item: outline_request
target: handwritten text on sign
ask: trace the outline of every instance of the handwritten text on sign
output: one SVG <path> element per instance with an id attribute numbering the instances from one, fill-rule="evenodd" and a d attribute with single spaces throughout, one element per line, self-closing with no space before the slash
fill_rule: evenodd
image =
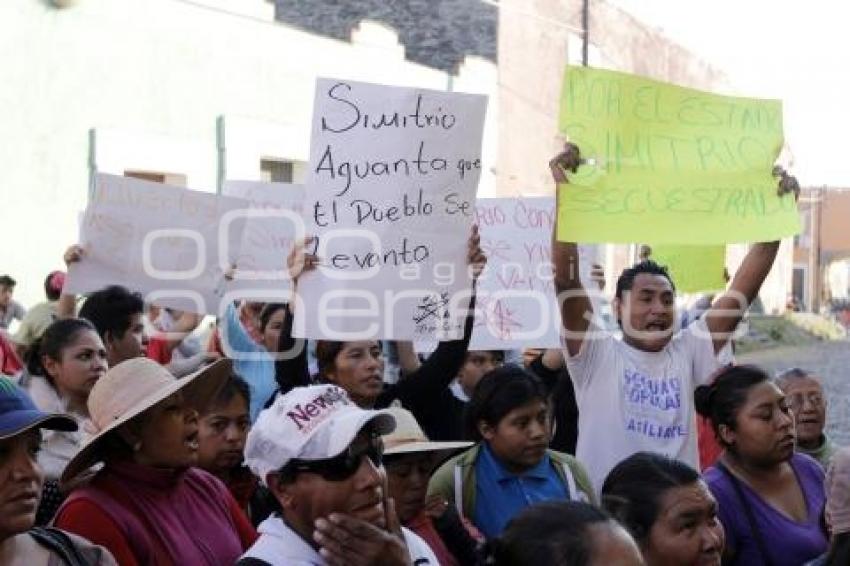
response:
<path id="1" fill-rule="evenodd" d="M 214 314 L 218 312 L 226 284 L 224 274 L 238 252 L 244 223 L 238 217 L 227 222 L 228 214 L 248 206 L 247 201 L 141 180 L 98 173 L 93 195 L 82 218 L 81 242 L 86 252 L 81 262 L 71 265 L 66 290 L 73 293 L 91 292 L 112 284 L 119 284 L 142 293 L 149 302 L 192 312 Z"/>
<path id="2" fill-rule="evenodd" d="M 560 127 L 588 160 L 561 190 L 558 238 L 563 241 L 706 244 L 777 239 L 798 232 L 799 222 L 793 196 L 776 196 L 776 181 L 770 173 L 783 142 L 782 107 L 779 101 L 720 96 L 621 73 L 587 68 L 568 67 L 564 80 L 560 112 Z"/>
<path id="3" fill-rule="evenodd" d="M 305 190 L 303 185 L 254 181 L 224 181 L 222 188 L 222 195 L 245 199 L 249 204 L 249 208 L 243 211 L 245 225 L 241 244 L 235 262 L 236 268 L 233 279 L 227 284 L 228 292 L 235 294 L 240 291 L 243 297 L 254 300 L 281 301 L 292 286 L 286 266 L 287 257 L 296 239 L 305 237 L 302 215 Z"/>
<path id="4" fill-rule="evenodd" d="M 482 247 L 488 257 L 488 265 L 479 282 L 476 318 L 470 349 L 502 349 L 532 347 L 560 348 L 559 332 L 560 317 L 553 279 L 553 268 L 551 260 L 551 237 L 555 216 L 555 199 L 550 197 L 529 198 L 479 198 L 476 205 L 476 221 L 480 227 Z M 589 279 L 592 265 L 597 262 L 596 246 L 579 246 L 579 273 L 585 288 L 592 292 L 599 287 Z"/>
<path id="5" fill-rule="evenodd" d="M 299 296 L 308 305 L 341 312 L 331 321 L 296 315 L 294 333 L 311 338 L 351 339 L 355 337 L 411 339 L 422 336 L 457 336 L 462 328 L 462 306 L 452 299 L 469 290 L 470 282 L 466 269 L 466 243 L 474 214 L 474 203 L 481 164 L 480 152 L 486 102 L 483 96 L 322 79 L 317 82 L 304 218 L 309 234 L 318 236 L 315 250 L 322 260 L 318 271 L 307 273 L 299 284 Z M 452 282 L 436 283 L 435 270 L 454 269 Z"/>

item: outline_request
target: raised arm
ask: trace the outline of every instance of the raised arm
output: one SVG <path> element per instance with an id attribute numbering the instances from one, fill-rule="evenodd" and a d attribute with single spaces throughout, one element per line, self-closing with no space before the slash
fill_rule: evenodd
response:
<path id="1" fill-rule="evenodd" d="M 577 355 L 580 351 L 584 335 L 588 329 L 592 310 L 592 304 L 588 295 L 581 282 L 579 272 L 579 259 L 577 245 L 572 242 L 561 242 L 557 240 L 558 223 L 557 206 L 556 209 L 556 220 L 552 238 L 552 258 L 554 269 L 554 283 L 560 310 L 563 328 L 567 331 L 566 345 L 570 356 Z M 558 192 L 558 185 L 567 182 L 566 170 L 575 172 L 580 162 L 579 148 L 573 144 L 566 144 L 564 151 L 555 156 L 550 162 L 550 169 L 556 185 L 556 196 Z"/>
<path id="2" fill-rule="evenodd" d="M 63 290 L 57 304 L 57 318 L 62 319 L 76 317 L 76 295 L 67 293 Z M 84 252 L 82 247 L 76 244 L 68 247 L 63 256 L 63 259 L 66 266 L 66 271 L 68 271 L 73 263 L 78 262 L 83 258 Z"/>
<path id="3" fill-rule="evenodd" d="M 706 311 L 704 318 L 713 340 L 715 353 L 720 352 L 730 338 L 746 311 L 758 295 L 760 289 L 772 266 L 778 251 L 779 241 L 757 243 L 752 247 L 736 273 L 728 290 L 714 302 L 711 308 Z"/>
<path id="4" fill-rule="evenodd" d="M 434 404 L 457 375 L 464 362 L 474 325 L 477 279 L 485 267 L 487 259 L 480 246 L 480 238 L 477 226 L 473 226 L 472 232 L 468 241 L 467 263 L 472 267 L 472 292 L 464 325 L 464 332 L 461 339 L 440 342 L 438 346 L 416 371 L 393 385 L 387 387 L 379 400 L 379 407 L 383 403 L 387 404 L 397 397 L 417 418 L 421 423 L 433 410 Z"/>
<path id="5" fill-rule="evenodd" d="M 759 291 L 773 264 L 780 244 L 779 241 L 757 243 L 751 248 L 737 271 L 727 292 L 717 299 L 704 316 L 713 340 L 715 353 L 719 353 L 728 341 L 748 308 L 758 295 Z M 788 194 L 794 194 L 796 199 L 799 195 L 799 184 L 795 178 L 786 174 L 783 169 L 775 169 L 773 173 L 780 177 L 778 194 L 786 198 L 792 198 Z"/>
<path id="6" fill-rule="evenodd" d="M 394 341 L 395 345 L 401 372 L 400 379 L 411 374 L 421 367 L 421 362 L 416 352 L 412 341 Z"/>

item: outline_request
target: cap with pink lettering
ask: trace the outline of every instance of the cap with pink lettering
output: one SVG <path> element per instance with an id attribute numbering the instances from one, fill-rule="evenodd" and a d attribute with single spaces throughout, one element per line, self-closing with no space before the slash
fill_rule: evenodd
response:
<path id="1" fill-rule="evenodd" d="M 261 481 L 265 482 L 267 475 L 280 469 L 292 459 L 307 460 L 317 460 L 331 458 L 340 454 L 347 448 L 365 426 L 371 423 L 377 434 L 386 435 L 395 429 L 395 418 L 387 411 L 362 409 L 351 400 L 343 389 L 331 384 L 295 388 L 285 395 L 279 396 L 270 407 L 262 411 L 249 432 L 245 448 L 245 463 Z"/>

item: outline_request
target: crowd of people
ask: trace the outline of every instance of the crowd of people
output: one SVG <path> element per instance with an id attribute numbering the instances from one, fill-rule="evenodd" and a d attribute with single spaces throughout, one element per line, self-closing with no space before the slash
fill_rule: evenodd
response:
<path id="1" fill-rule="evenodd" d="M 757 367 L 736 364 L 729 340 L 773 264 L 779 242 L 755 243 L 723 293 L 685 324 L 676 311 L 676 287 L 666 268 L 645 257 L 619 275 L 612 305 L 622 336 L 593 323 L 593 304 L 574 267 L 579 264 L 576 244 L 553 240 L 552 259 L 563 327 L 563 349 L 528 349 L 511 364 L 503 351 L 470 351 L 477 278 L 487 264 L 475 226 L 466 245 L 474 284 L 463 334 L 421 358 L 410 343 L 369 341 L 299 343 L 292 335 L 294 305 L 243 301 L 229 305 L 205 348 L 196 335 L 202 316 L 148 305 L 130 289 L 111 285 L 82 299 L 63 292 L 65 273 L 52 271 L 43 283 L 47 301 L 26 310 L 13 299 L 15 279 L 0 278 L 0 564 L 195 565 L 529 565 L 850 565 L 850 450 L 837 448 L 825 434 L 826 398 L 818 377 L 798 367 L 772 377 Z M 555 182 L 564 184 L 580 162 L 579 148 L 569 144 L 550 164 Z M 294 285 L 319 262 L 302 241 L 286 260 Z M 84 249 L 74 245 L 64 254 L 67 265 L 86 260 Z M 780 177 L 781 193 L 794 192 L 794 178 Z"/>

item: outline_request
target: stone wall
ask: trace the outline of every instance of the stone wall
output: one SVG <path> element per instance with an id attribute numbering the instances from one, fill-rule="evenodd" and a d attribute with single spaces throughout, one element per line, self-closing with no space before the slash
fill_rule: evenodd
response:
<path id="1" fill-rule="evenodd" d="M 352 29 L 362 20 L 373 20 L 389 26 L 398 32 L 401 43 L 405 45 L 407 58 L 411 61 L 452 73 L 467 55 L 477 56 L 495 62 L 497 49 L 498 9 L 479 0 L 358 0 L 354 2 L 342 0 L 276 0 L 276 17 L 279 21 L 320 35 L 347 40 Z"/>

